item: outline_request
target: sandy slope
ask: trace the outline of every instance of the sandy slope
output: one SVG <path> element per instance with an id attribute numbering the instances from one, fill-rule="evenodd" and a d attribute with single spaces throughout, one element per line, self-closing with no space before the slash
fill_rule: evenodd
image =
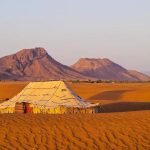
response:
<path id="1" fill-rule="evenodd" d="M 121 149 L 125 150 L 126 149 L 138 150 L 146 149 L 146 150 L 150 149 L 150 111 L 143 111 L 139 112 L 118 113 L 110 114 L 105 114 L 83 115 L 0 115 L 0 142 L 1 150 L 12 149 L 16 150 L 17 148 L 20 150 L 41 149 L 39 150 L 52 149 L 88 149 L 99 149 L 106 150 L 112 149 L 117 150 Z"/>
<path id="2" fill-rule="evenodd" d="M 69 84 L 80 96 L 91 101 L 101 100 L 107 100 L 112 102 L 121 100 L 124 101 L 150 101 L 150 83 L 119 83 L 121 84 L 114 83 L 110 84 L 106 83 L 107 84 L 101 83 L 97 84 L 85 83 L 75 83 L 73 84 Z"/>
<path id="3" fill-rule="evenodd" d="M 100 102 L 102 105 L 102 113 L 89 115 L 90 114 L 72 115 L 31 115 L 27 114 L 23 115 L 13 114 L 6 114 L 0 115 L 0 150 L 14 149 L 23 150 L 31 150 L 35 149 L 39 150 L 50 149 L 72 149 L 84 149 L 117 150 L 121 149 L 124 150 L 128 149 L 139 150 L 143 149 L 148 150 L 150 149 L 150 84 L 70 84 L 71 87 L 82 97 L 92 102 Z M 14 94 L 20 91 L 27 83 L 0 83 L 0 98 L 3 94 L 3 98 L 10 97 Z"/>
<path id="4" fill-rule="evenodd" d="M 0 82 L 0 100 L 3 100 L 12 98 L 14 96 L 24 88 L 28 83 L 29 82 Z"/>
<path id="5" fill-rule="evenodd" d="M 81 83 L 83 84 L 70 84 L 70 88 L 71 86 L 79 96 L 84 98 L 91 102 L 97 102 L 101 104 L 102 106 L 102 112 L 119 112 L 145 110 L 150 110 L 150 83 L 134 83 L 112 84 L 85 84 Z"/>

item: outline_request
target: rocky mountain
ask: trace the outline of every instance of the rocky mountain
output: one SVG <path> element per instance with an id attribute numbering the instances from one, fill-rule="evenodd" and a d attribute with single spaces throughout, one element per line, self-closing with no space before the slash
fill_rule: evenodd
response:
<path id="1" fill-rule="evenodd" d="M 110 60 L 105 58 L 103 59 L 97 59 L 85 58 L 81 58 L 73 65 L 70 67 L 72 68 L 79 71 L 80 72 L 84 75 L 96 78 L 102 80 L 118 80 L 123 81 L 121 80 L 128 81 L 146 81 L 150 80 L 150 77 L 146 75 L 136 71 L 130 71 L 115 63 Z"/>
<path id="2" fill-rule="evenodd" d="M 61 79 L 70 80 L 77 80 L 75 79 L 84 80 L 89 80 L 87 79 L 96 80 L 113 80 L 140 81 L 145 81 L 150 80 L 149 76 L 136 71 L 130 70 L 130 71 L 124 68 L 108 59 L 97 59 L 83 58 L 81 59 L 76 63 L 70 67 L 64 65 L 60 63 L 53 58 L 48 54 L 44 48 L 38 48 L 28 49 L 24 49 L 14 54 L 0 58 L 0 80 L 21 80 L 36 81 L 57 80 L 63 80 Z"/>
<path id="3" fill-rule="evenodd" d="M 55 80 L 64 79 L 87 79 L 89 78 L 81 74 L 73 69 L 58 62 L 49 55 L 44 48 L 35 48 L 33 49 L 24 49 L 15 54 L 14 54 L 0 58 L 0 79 L 3 80 L 36 80 L 34 81 L 42 80 L 46 80 L 57 79 Z"/>
<path id="4" fill-rule="evenodd" d="M 128 70 L 129 74 L 136 78 L 138 79 L 136 80 L 145 81 L 150 81 L 150 76 L 146 74 L 139 72 L 135 70 Z"/>

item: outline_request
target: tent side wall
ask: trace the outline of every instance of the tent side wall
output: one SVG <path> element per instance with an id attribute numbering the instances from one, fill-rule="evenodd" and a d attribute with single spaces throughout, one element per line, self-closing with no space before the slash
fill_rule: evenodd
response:
<path id="1" fill-rule="evenodd" d="M 80 108 L 74 107 L 70 108 L 72 107 L 67 107 L 61 106 L 53 108 L 47 108 L 35 106 L 35 108 L 33 105 L 32 111 L 33 109 L 32 113 L 35 114 L 83 114 L 81 113 L 85 114 L 89 114 L 98 113 L 100 112 L 100 106 L 91 107 L 87 108 Z M 7 113 L 16 113 L 15 107 L 8 107 L 6 108 L 0 109 L 0 113 L 2 114 Z"/>
<path id="2" fill-rule="evenodd" d="M 15 108 L 13 107 L 9 107 L 5 108 L 1 108 L 0 110 L 0 114 L 9 113 L 15 113 Z"/>
<path id="3" fill-rule="evenodd" d="M 99 106 L 98 106 L 86 108 L 82 108 L 72 107 L 73 108 L 69 107 L 59 106 L 58 107 L 52 108 L 46 108 L 42 107 L 44 108 L 37 107 L 33 107 L 33 113 L 37 114 L 41 113 L 39 114 L 83 114 L 81 113 L 88 114 L 99 113 L 100 111 L 99 107 L 100 108 Z"/>

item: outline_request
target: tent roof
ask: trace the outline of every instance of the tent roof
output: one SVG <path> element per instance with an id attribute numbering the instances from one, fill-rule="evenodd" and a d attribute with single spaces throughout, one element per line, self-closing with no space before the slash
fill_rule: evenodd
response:
<path id="1" fill-rule="evenodd" d="M 50 81 L 48 82 L 32 82 L 27 85 L 20 93 L 8 101 L 1 104 L 0 103 L 0 108 L 13 107 L 14 107 L 16 102 L 27 102 L 33 104 L 34 106 L 41 107 L 55 107 L 59 106 L 74 107 L 88 107 L 95 106 L 95 104 L 92 104 L 82 99 L 73 92 L 67 85 L 67 84 L 62 81 Z"/>

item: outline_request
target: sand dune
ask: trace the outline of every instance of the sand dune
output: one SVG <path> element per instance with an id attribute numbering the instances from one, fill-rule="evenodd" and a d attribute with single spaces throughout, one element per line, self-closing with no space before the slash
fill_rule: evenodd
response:
<path id="1" fill-rule="evenodd" d="M 150 88 L 150 84 L 144 83 L 146 84 L 81 84 L 69 84 L 80 96 L 92 102 L 100 102 L 102 105 L 102 113 L 98 114 L 94 114 L 58 115 L 46 115 L 38 114 L 40 115 L 28 114 L 0 114 L 0 150 L 43 150 L 56 149 L 61 150 L 65 149 L 75 150 L 73 149 L 106 150 L 145 150 L 150 150 L 150 94 L 149 90 Z M 11 97 L 21 90 L 27 83 L 15 82 L 17 83 L 0 83 L 0 97 L 6 98 L 7 97 Z"/>
<path id="2" fill-rule="evenodd" d="M 14 96 L 24 88 L 28 83 L 29 82 L 0 82 L 0 100 L 4 100 L 12 98 Z"/>
<path id="3" fill-rule="evenodd" d="M 18 148 L 19 150 L 42 149 L 40 150 L 55 149 L 90 149 L 88 150 L 95 149 L 109 149 L 131 149 L 135 150 L 150 149 L 150 111 L 142 111 L 140 112 L 119 113 L 111 114 L 77 115 L 15 115 L 0 115 L 0 142 L 1 150 L 12 149 L 16 150 Z"/>
<path id="4" fill-rule="evenodd" d="M 110 84 L 103 84 L 99 83 L 101 84 L 76 83 L 77 84 L 69 84 L 74 90 L 80 96 L 90 101 L 98 101 L 104 103 L 102 102 L 107 102 L 109 103 L 117 101 L 150 101 L 150 83 L 132 83 Z"/>
<path id="5" fill-rule="evenodd" d="M 91 149 L 134 149 L 150 149 L 150 111 L 143 111 L 141 112 L 118 113 L 112 114 L 105 114 L 83 115 L 1 115 L 0 120 L 0 144 L 2 150 L 11 149 L 9 150 L 16 149 L 28 150 L 33 149 L 42 149 L 40 150 L 49 149 Z"/>

